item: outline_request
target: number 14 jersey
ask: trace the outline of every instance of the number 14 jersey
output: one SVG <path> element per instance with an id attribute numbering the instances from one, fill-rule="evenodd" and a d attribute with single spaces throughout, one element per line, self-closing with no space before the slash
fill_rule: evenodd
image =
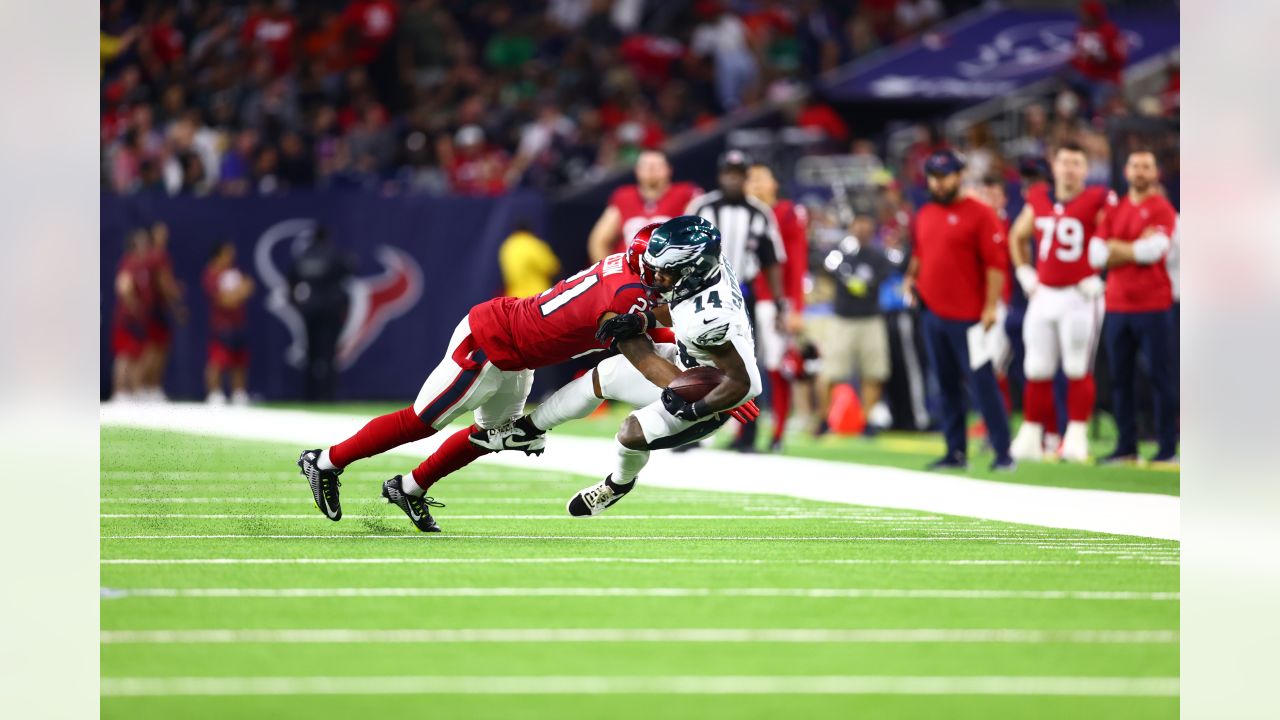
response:
<path id="1" fill-rule="evenodd" d="M 1102 186 L 1088 186 L 1069 201 L 1063 202 L 1054 197 L 1052 185 L 1046 183 L 1039 183 L 1028 189 L 1027 201 L 1034 213 L 1034 239 L 1037 271 L 1040 282 L 1046 286 L 1059 287 L 1072 286 L 1096 272 L 1088 263 L 1087 245 L 1104 210 L 1117 204 L 1115 193 Z"/>
<path id="2" fill-rule="evenodd" d="M 609 256 L 538 295 L 520 299 L 505 297 L 494 299 L 471 308 L 468 317 L 472 337 L 493 365 L 502 370 L 535 369 L 564 362 L 575 357 L 607 348 L 609 344 L 599 342 L 595 336 L 601 316 L 607 312 L 622 314 L 643 311 L 649 307 L 647 292 L 639 277 L 630 270 L 622 253 Z"/>

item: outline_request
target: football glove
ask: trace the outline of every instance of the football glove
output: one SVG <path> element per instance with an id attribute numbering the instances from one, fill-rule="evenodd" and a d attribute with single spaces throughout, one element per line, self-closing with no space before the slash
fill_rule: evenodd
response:
<path id="1" fill-rule="evenodd" d="M 1105 282 L 1097 275 L 1090 275 L 1077 283 L 1076 287 L 1079 292 L 1083 294 L 1085 298 L 1092 300 L 1105 295 Z"/>
<path id="2" fill-rule="evenodd" d="M 616 315 L 604 321 L 596 333 L 596 337 L 600 342 L 615 345 L 617 342 L 644 334 L 651 323 L 647 313 L 631 313 Z"/>
<path id="3" fill-rule="evenodd" d="M 690 422 L 698 420 L 706 416 L 705 405 L 702 401 L 692 403 L 685 400 L 668 388 L 661 393 L 661 400 L 666 410 L 675 417 Z"/>
<path id="4" fill-rule="evenodd" d="M 740 406 L 729 411 L 730 416 L 739 422 L 745 424 L 756 421 L 760 414 L 760 410 L 757 404 L 753 400 L 749 400 L 748 402 Z"/>

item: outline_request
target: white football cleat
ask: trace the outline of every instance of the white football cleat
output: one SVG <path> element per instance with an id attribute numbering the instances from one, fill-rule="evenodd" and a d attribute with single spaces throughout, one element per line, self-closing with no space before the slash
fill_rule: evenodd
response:
<path id="1" fill-rule="evenodd" d="M 1044 439 L 1043 424 L 1024 421 L 1010 446 L 1010 455 L 1013 459 L 1021 461 L 1041 461 L 1044 456 Z"/>
<path id="2" fill-rule="evenodd" d="M 614 484 L 609 476 L 599 483 L 580 491 L 569 500 L 566 507 L 569 515 L 576 517 L 586 517 L 600 514 L 619 500 L 634 487 L 635 481 L 622 485 Z"/>
<path id="3" fill-rule="evenodd" d="M 1089 455 L 1086 423 L 1079 421 L 1073 421 L 1068 423 L 1067 427 L 1062 439 L 1059 456 L 1064 462 L 1087 463 Z"/>

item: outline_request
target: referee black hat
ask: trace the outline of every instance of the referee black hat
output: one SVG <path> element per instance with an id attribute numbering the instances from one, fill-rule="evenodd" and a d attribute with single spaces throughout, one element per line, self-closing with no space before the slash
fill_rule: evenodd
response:
<path id="1" fill-rule="evenodd" d="M 737 170 L 745 173 L 752 163 L 750 156 L 741 150 L 731 149 L 722 154 L 719 158 L 718 163 L 718 170 L 722 172 L 726 170 Z"/>

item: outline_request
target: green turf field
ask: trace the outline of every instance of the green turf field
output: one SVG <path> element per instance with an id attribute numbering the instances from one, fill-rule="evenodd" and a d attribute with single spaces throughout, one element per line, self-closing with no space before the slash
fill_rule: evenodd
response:
<path id="1" fill-rule="evenodd" d="M 981 440 L 971 439 L 970 469 L 964 474 L 970 477 L 1006 482 L 1086 489 L 1096 489 L 1178 495 L 1181 476 L 1177 467 L 1129 466 L 1082 466 L 1055 462 L 1022 463 L 1016 473 L 991 472 L 987 468 L 994 456 L 983 448 Z M 872 438 L 829 435 L 816 440 L 804 432 L 791 431 L 786 434 L 784 453 L 790 456 L 888 466 L 919 470 L 943 454 L 945 445 L 939 433 L 886 432 Z M 612 437 L 630 409 L 615 402 L 599 415 L 570 423 L 558 429 L 556 433 L 595 437 Z M 322 405 L 294 403 L 273 403 L 273 407 L 373 416 L 397 410 L 404 405 L 385 403 L 341 403 Z M 1114 425 L 1109 417 L 1101 416 L 1094 430 L 1096 437 L 1090 439 L 1094 456 L 1106 455 L 1115 445 Z M 762 417 L 758 440 L 761 449 L 766 448 L 772 428 L 770 415 Z M 1154 455 L 1154 443 L 1144 442 L 1139 445 L 1142 458 Z M 731 439 L 726 429 L 711 443 L 726 447 Z M 1015 431 L 1022 420 L 1016 414 L 1009 422 Z"/>
<path id="2" fill-rule="evenodd" d="M 457 718 L 821 717 L 898 718 L 1168 718 L 1177 716 L 1178 543 L 767 496 L 741 496 L 641 487 L 604 517 L 579 521 L 563 514 L 566 498 L 593 479 L 488 466 L 470 468 L 437 486 L 443 535 L 422 535 L 377 496 L 380 481 L 404 468 L 403 458 L 366 460 L 343 475 L 344 520 L 330 524 L 313 507 L 290 446 L 110 428 L 102 433 L 102 716 L 112 718 L 359 718 L 400 715 Z"/>

